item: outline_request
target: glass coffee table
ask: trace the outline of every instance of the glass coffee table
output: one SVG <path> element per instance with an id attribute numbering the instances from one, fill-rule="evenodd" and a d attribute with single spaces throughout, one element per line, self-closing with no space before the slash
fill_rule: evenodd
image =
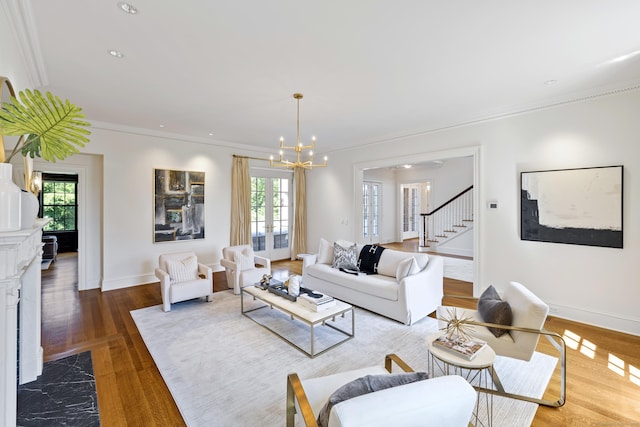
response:
<path id="1" fill-rule="evenodd" d="M 241 313 L 310 357 L 313 358 L 355 337 L 355 313 L 352 305 L 335 299 L 335 306 L 316 312 L 309 309 L 294 301 L 289 300 L 255 286 L 249 286 L 241 289 Z M 258 311 L 268 310 L 271 316 L 278 316 L 292 322 L 297 322 L 307 326 L 310 332 L 307 349 L 287 336 L 287 331 L 277 329 L 267 322 L 261 321 L 254 314 Z M 316 328 L 326 327 L 340 335 L 339 339 L 318 351 L 317 346 Z M 345 319 L 350 315 L 351 319 L 350 324 L 350 329 L 339 326 L 336 322 L 337 317 Z M 250 308 L 245 307 L 245 298 L 249 298 L 255 301 L 262 303 Z"/>

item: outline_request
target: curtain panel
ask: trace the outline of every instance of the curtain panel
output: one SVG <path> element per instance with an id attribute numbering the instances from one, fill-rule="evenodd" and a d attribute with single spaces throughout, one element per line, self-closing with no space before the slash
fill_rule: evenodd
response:
<path id="1" fill-rule="evenodd" d="M 231 213 L 231 220 L 230 243 L 231 246 L 247 244 L 252 244 L 251 237 L 251 180 L 249 168 L 249 160 L 247 157 L 233 156 L 232 172 Z"/>
<path id="2" fill-rule="evenodd" d="M 291 260 L 295 260 L 298 254 L 306 252 L 307 243 L 306 239 L 307 233 L 306 191 L 306 173 L 305 169 L 297 167 L 294 171 L 295 198 L 294 211 L 294 220 L 293 235 L 291 251 Z"/>

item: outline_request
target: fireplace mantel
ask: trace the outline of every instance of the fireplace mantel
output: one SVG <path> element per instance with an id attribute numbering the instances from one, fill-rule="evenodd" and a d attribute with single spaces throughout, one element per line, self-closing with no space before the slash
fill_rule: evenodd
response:
<path id="1" fill-rule="evenodd" d="M 41 281 L 42 229 L 50 220 L 37 220 L 32 228 L 9 232 L 0 232 L 0 362 L 0 414 L 4 414 L 0 420 L 0 426 L 16 426 L 16 407 L 17 383 L 22 384 L 33 381 L 42 373 L 43 357 L 43 350 L 41 346 Z M 18 369 L 18 324 L 20 328 L 20 360 Z M 18 304 L 20 304 L 20 322 L 18 322 Z"/>

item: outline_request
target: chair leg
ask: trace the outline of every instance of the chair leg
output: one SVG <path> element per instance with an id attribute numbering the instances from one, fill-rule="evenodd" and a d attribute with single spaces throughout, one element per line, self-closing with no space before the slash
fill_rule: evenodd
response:
<path id="1" fill-rule="evenodd" d="M 560 407 L 565 404 L 566 394 L 566 344 L 561 336 L 555 333 L 545 331 L 543 334 L 560 353 L 560 382 L 560 395 L 558 400 L 554 401 L 535 398 L 528 396 L 506 392 L 494 368 L 492 371 L 492 378 L 496 389 L 490 389 L 479 387 L 473 387 L 478 391 L 487 393 L 516 399 L 534 403 L 550 407 Z M 559 342 L 553 339 L 558 338 Z"/>

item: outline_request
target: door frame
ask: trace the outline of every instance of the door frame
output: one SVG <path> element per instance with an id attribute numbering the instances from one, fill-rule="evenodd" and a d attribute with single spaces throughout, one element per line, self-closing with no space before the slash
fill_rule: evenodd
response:
<path id="1" fill-rule="evenodd" d="M 362 186 L 364 179 L 364 171 L 368 169 L 385 168 L 410 163 L 412 164 L 461 157 L 473 157 L 473 170 L 474 199 L 473 203 L 474 217 L 478 224 L 482 224 L 483 211 L 479 209 L 480 201 L 484 196 L 480 183 L 481 145 L 475 145 L 466 147 L 419 153 L 409 155 L 370 160 L 353 164 L 353 214 L 354 234 L 352 238 L 361 243 L 362 215 Z M 481 274 L 482 263 L 480 261 L 482 255 L 480 251 L 482 236 L 480 232 L 480 226 L 474 226 L 472 231 L 474 236 L 474 253 L 473 257 L 474 269 L 474 295 L 479 295 L 480 289 L 479 278 Z"/>

